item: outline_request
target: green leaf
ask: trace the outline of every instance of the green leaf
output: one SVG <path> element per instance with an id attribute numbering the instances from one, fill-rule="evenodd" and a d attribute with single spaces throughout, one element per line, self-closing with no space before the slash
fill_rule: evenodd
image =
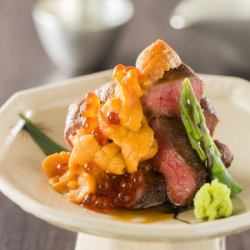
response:
<path id="1" fill-rule="evenodd" d="M 27 118 L 23 112 L 20 112 L 19 114 L 20 118 L 24 121 L 24 125 L 23 129 L 31 136 L 33 140 L 40 148 L 44 153 L 45 155 L 49 155 L 55 153 L 63 151 L 69 151 L 63 147 L 55 142 L 43 132 L 39 129 L 37 125 L 34 124 L 31 120 Z"/>

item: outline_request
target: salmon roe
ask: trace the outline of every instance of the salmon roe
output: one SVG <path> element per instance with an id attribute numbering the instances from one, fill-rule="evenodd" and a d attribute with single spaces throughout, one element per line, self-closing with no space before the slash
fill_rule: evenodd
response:
<path id="1" fill-rule="evenodd" d="M 84 104 L 82 111 L 81 109 L 81 113 L 83 117 L 83 121 L 82 126 L 86 134 L 93 134 L 98 142 L 100 146 L 104 146 L 109 143 L 107 137 L 103 134 L 99 128 L 98 117 L 98 111 L 100 107 L 100 101 L 97 95 L 93 92 L 88 92 L 85 96 L 85 106 Z"/>
<path id="2" fill-rule="evenodd" d="M 139 170 L 132 174 L 117 175 L 109 173 L 104 173 L 98 180 L 96 185 L 97 187 L 95 194 L 89 194 L 83 199 L 82 205 L 91 209 L 96 210 L 109 210 L 109 209 L 125 207 L 129 208 L 133 206 L 136 201 L 136 195 L 137 191 L 144 183 L 144 176 L 143 171 Z"/>
<path id="3" fill-rule="evenodd" d="M 93 134 L 95 138 L 98 142 L 100 146 L 104 146 L 108 144 L 109 142 L 107 138 L 101 131 L 99 128 L 95 128 L 92 132 L 92 134 Z"/>
<path id="4" fill-rule="evenodd" d="M 112 112 L 109 112 L 107 118 L 109 122 L 115 125 L 119 125 L 120 123 L 120 121 L 119 114 L 115 112 L 110 111 Z"/>

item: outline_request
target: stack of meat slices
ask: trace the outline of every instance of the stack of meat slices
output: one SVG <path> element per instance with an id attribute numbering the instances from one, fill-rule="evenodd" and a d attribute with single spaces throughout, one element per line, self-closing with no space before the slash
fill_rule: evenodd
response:
<path id="1" fill-rule="evenodd" d="M 141 100 L 145 114 L 148 118 L 149 124 L 154 131 L 159 147 L 158 152 L 154 158 L 149 161 L 142 162 L 139 170 L 141 181 L 139 186 L 134 186 L 134 192 L 133 199 L 128 203 L 117 205 L 119 207 L 125 207 L 133 209 L 146 208 L 166 203 L 170 203 L 177 207 L 186 207 L 192 205 L 192 201 L 195 194 L 201 185 L 205 183 L 208 177 L 208 171 L 190 144 L 180 117 L 179 103 L 182 83 L 185 78 L 189 78 L 197 98 L 200 102 L 206 121 L 207 126 L 212 136 L 219 120 L 215 112 L 213 107 L 203 93 L 203 82 L 193 70 L 182 62 L 174 50 L 167 44 L 161 40 L 157 41 L 145 49 L 139 56 L 136 63 L 136 67 L 145 75 L 152 86 L 148 88 Z M 69 137 L 75 134 L 78 129 L 81 128 L 83 121 L 80 110 L 82 105 L 84 105 L 84 99 L 82 98 L 70 106 L 66 122 L 65 135 L 65 139 L 70 143 Z M 116 85 L 114 82 L 110 82 L 95 91 L 103 103 L 114 94 Z M 224 164 L 229 167 L 234 157 L 227 146 L 216 140 L 215 142 L 220 150 Z M 133 173 L 130 177 L 136 176 L 137 173 Z M 128 178 L 127 174 L 124 179 Z"/>

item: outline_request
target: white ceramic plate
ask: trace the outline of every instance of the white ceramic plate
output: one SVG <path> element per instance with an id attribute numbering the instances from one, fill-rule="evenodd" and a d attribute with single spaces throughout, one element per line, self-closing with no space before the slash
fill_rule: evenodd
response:
<path id="1" fill-rule="evenodd" d="M 48 134 L 58 142 L 63 144 L 63 133 L 65 116 L 67 111 L 67 106 L 86 91 L 96 88 L 111 78 L 111 71 L 106 71 L 73 79 L 62 83 L 40 87 L 15 94 L 0 110 L 0 189 L 8 197 L 26 211 L 48 222 L 63 228 L 79 232 L 131 240 L 158 241 L 191 240 L 205 238 L 216 237 L 241 231 L 250 228 L 250 145 L 250 134 L 249 130 L 250 120 L 250 86 L 248 82 L 242 79 L 229 77 L 201 75 L 206 84 L 206 93 L 217 108 L 221 121 L 216 132 L 216 137 L 230 146 L 236 157 L 230 171 L 243 187 L 244 191 L 234 200 L 235 208 L 235 215 L 229 218 L 203 223 L 196 221 L 191 211 L 181 215 L 182 219 L 189 220 L 193 224 L 187 224 L 174 219 L 150 224 L 127 223 L 115 220 L 111 216 L 96 213 L 77 206 L 69 202 L 61 195 L 52 190 L 47 184 L 47 179 L 41 168 L 41 163 L 44 157 L 41 151 L 33 142 L 28 135 L 21 131 L 22 124 L 17 115 L 19 111 L 30 111 L 31 116 L 34 121 L 42 124 Z"/>

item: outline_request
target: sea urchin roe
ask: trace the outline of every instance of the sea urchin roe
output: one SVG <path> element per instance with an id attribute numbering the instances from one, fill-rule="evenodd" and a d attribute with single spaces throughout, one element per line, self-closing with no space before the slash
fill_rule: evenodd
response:
<path id="1" fill-rule="evenodd" d="M 98 120 L 97 118 L 87 117 L 88 118 L 84 118 L 84 120 L 82 126 L 84 130 L 85 134 L 87 134 L 91 133 L 96 129 L 98 128 Z"/>
<path id="2" fill-rule="evenodd" d="M 131 207 L 135 199 L 135 189 L 143 183 L 143 178 L 138 170 L 139 163 L 144 160 L 151 158 L 156 154 L 158 148 L 153 131 L 148 125 L 147 119 L 144 115 L 140 99 L 144 92 L 141 81 L 143 78 L 138 70 L 134 67 L 126 67 L 123 65 L 117 65 L 113 74 L 116 85 L 116 90 L 114 96 L 108 99 L 105 103 L 101 103 L 97 95 L 93 92 L 86 93 L 85 101 L 80 110 L 82 122 L 81 127 L 71 139 L 72 147 L 72 153 L 63 152 L 49 156 L 45 159 L 43 164 L 45 172 L 50 179 L 50 185 L 57 191 L 65 194 L 71 202 L 98 209 L 105 209 L 117 207 Z"/>
<path id="3" fill-rule="evenodd" d="M 97 101 L 97 96 L 93 93 L 86 95 L 86 103 L 85 108 L 92 109 L 89 105 L 94 103 L 98 109 L 96 116 L 98 117 L 98 128 L 93 129 L 92 133 L 96 135 L 98 131 L 101 132 L 101 136 L 95 136 L 102 148 L 97 153 L 94 161 L 104 170 L 115 174 L 121 174 L 127 171 L 131 173 L 136 171 L 141 160 L 149 159 L 155 155 L 157 151 L 157 143 L 154 137 L 153 130 L 148 126 L 146 118 L 144 116 L 140 99 L 144 92 L 140 84 L 141 74 L 135 67 L 126 67 L 120 64 L 116 66 L 113 73 L 114 79 L 117 84 L 117 90 L 115 96 L 109 99 L 103 104 Z M 114 158 L 114 152 L 115 144 L 120 156 L 116 155 Z M 111 143 L 107 143 L 107 139 L 111 140 Z M 91 118 L 96 119 L 91 113 Z M 104 137 L 104 140 L 100 140 L 100 137 Z M 116 161 L 116 166 L 112 163 Z M 87 116 L 87 112 L 83 112 Z M 94 127 L 97 127 L 96 122 Z"/>
<path id="4" fill-rule="evenodd" d="M 83 171 L 78 177 L 77 180 L 78 185 L 76 189 L 70 190 L 67 194 L 68 199 L 75 203 L 80 204 L 83 200 L 86 195 L 90 194 L 95 192 L 96 188 L 96 180 L 94 176 Z"/>
<path id="5" fill-rule="evenodd" d="M 126 170 L 130 173 L 135 172 L 138 168 L 139 162 L 143 159 L 149 159 L 149 156 L 153 157 L 157 151 L 157 143 L 154 138 L 154 134 L 152 129 L 150 128 L 145 120 L 142 122 L 142 126 L 139 131 L 131 131 L 126 129 L 122 126 L 113 125 L 109 124 L 107 120 L 103 117 L 103 118 L 99 119 L 100 128 L 108 138 L 110 138 L 115 144 L 121 148 L 121 152 L 123 157 L 126 164 Z"/>
<path id="6" fill-rule="evenodd" d="M 115 144 L 114 143 L 110 143 L 102 147 L 102 149 L 95 154 L 95 157 L 94 162 L 102 169 L 106 172 L 108 172 L 116 174 L 123 174 L 125 169 L 125 162 L 121 153 L 121 151 L 119 147 Z"/>
<path id="7" fill-rule="evenodd" d="M 96 153 L 101 149 L 101 147 L 95 138 L 94 135 L 90 134 L 83 134 L 77 133 L 77 134 L 73 140 L 72 139 L 73 144 L 73 148 L 71 153 L 69 165 L 70 171 L 74 171 L 73 172 L 77 171 L 78 168 L 79 170 L 79 166 L 83 166 L 86 163 L 92 162 L 94 158 Z"/>
<path id="8" fill-rule="evenodd" d="M 45 173 L 49 178 L 51 178 L 55 176 L 61 176 L 66 172 L 68 168 L 68 164 L 70 156 L 70 153 L 68 152 L 60 152 L 62 153 L 57 153 L 50 155 L 43 160 L 42 166 Z"/>
<path id="9" fill-rule="evenodd" d="M 119 112 L 121 123 L 121 125 L 127 129 L 134 131 L 138 131 L 140 129 L 142 121 L 144 116 L 142 106 L 139 98 L 143 95 L 143 89 L 141 88 L 139 80 L 140 76 L 140 72 L 136 68 L 132 67 L 127 68 L 123 65 L 119 65 L 115 67 L 113 74 L 115 80 L 118 86 L 117 93 L 118 97 L 121 101 L 122 105 L 121 109 Z"/>

